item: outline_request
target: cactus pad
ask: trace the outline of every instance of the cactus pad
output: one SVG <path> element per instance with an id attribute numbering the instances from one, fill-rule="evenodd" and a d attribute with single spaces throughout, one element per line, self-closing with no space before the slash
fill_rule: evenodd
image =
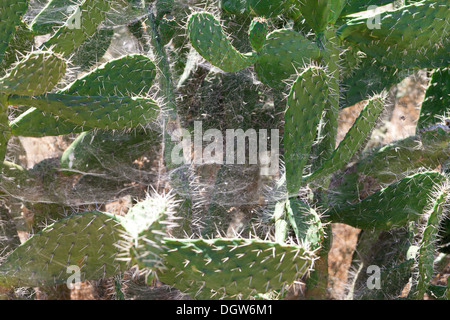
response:
<path id="1" fill-rule="evenodd" d="M 88 38 L 95 33 L 101 22 L 105 19 L 106 15 L 110 8 L 110 1 L 106 0 L 86 0 L 79 6 L 79 10 L 75 11 L 65 24 L 61 27 L 58 30 L 48 41 L 44 43 L 44 46 L 48 48 L 53 48 L 53 50 L 66 56 L 70 55 L 77 48 Z M 77 26 L 77 19 L 79 19 L 79 26 Z M 68 24 L 74 24 L 73 26 Z"/>
<path id="2" fill-rule="evenodd" d="M 450 77 L 449 68 L 441 68 L 435 70 L 432 74 L 430 82 L 425 94 L 425 97 L 421 107 L 420 116 L 417 125 L 417 131 L 423 130 L 432 125 L 434 125 L 439 121 L 438 116 L 442 117 L 446 117 L 450 103 Z"/>
<path id="3" fill-rule="evenodd" d="M 324 70 L 318 67 L 310 67 L 300 74 L 292 87 L 287 100 L 287 109 L 285 115 L 285 122 L 284 139 L 286 176 L 288 193 L 291 195 L 297 194 L 301 185 L 303 169 L 308 159 L 312 145 L 317 135 L 317 129 L 322 113 L 329 98 L 329 89 L 327 83 L 327 76 Z"/>
<path id="4" fill-rule="evenodd" d="M 255 62 L 256 58 L 255 54 L 242 54 L 235 49 L 225 34 L 219 21 L 210 13 L 195 13 L 189 17 L 187 28 L 187 32 L 194 48 L 207 60 L 216 67 L 218 67 L 227 72 L 237 72 L 249 66 Z"/>
<path id="5" fill-rule="evenodd" d="M 101 279 L 115 274 L 123 270 L 124 264 L 115 260 L 118 252 L 114 245 L 119 239 L 119 231 L 121 227 L 115 217 L 97 212 L 86 212 L 81 214 L 77 214 L 61 220 L 49 226 L 26 241 L 8 256 L 6 260 L 0 267 L 0 285 L 5 286 L 38 286 L 65 283 L 71 274 L 67 271 L 69 266 L 75 266 L 80 268 L 80 281 L 88 280 Z"/>
<path id="6" fill-rule="evenodd" d="M 148 57 L 138 54 L 131 54 L 110 61 L 100 66 L 74 82 L 67 88 L 61 91 L 62 94 L 82 96 L 131 96 L 146 95 L 150 89 L 156 76 L 156 66 Z"/>
<path id="7" fill-rule="evenodd" d="M 298 240 L 303 245 L 312 250 L 319 249 L 324 238 L 324 230 L 319 216 L 315 210 L 300 200 L 299 199 L 291 198 L 286 203 L 286 209 L 288 218 Z"/>
<path id="8" fill-rule="evenodd" d="M 40 110 L 32 107 L 15 119 L 10 124 L 11 132 L 16 136 L 36 137 L 53 136 L 63 135 L 73 133 L 80 133 L 91 129 L 89 127 L 77 125 L 72 122 L 61 118 L 57 118 L 48 113 L 44 113 Z"/>
<path id="9" fill-rule="evenodd" d="M 92 96 L 111 95 L 124 96 L 129 95 L 134 96 L 147 94 L 151 87 L 156 74 L 156 68 L 154 64 L 148 57 L 136 54 L 137 55 L 128 55 L 105 63 L 71 84 L 65 89 L 58 92 L 62 94 L 81 96 Z M 30 136 L 34 137 L 60 135 L 72 133 L 78 133 L 92 129 L 91 127 L 74 123 L 67 119 L 57 118 L 49 112 L 44 112 L 34 108 L 29 110 L 14 120 L 11 125 L 14 134 L 18 136 Z"/>
<path id="10" fill-rule="evenodd" d="M 0 63 L 3 59 L 3 56 L 8 47 L 10 41 L 14 35 L 16 31 L 16 26 L 19 25 L 22 16 L 26 11 L 28 7 L 28 0 L 3 0 L 0 5 Z"/>
<path id="11" fill-rule="evenodd" d="M 163 256 L 166 268 L 158 277 L 163 282 L 190 294 L 194 297 L 219 299 L 224 298 L 232 298 L 249 299 L 272 290 L 283 290 L 285 286 L 291 285 L 297 279 L 309 271 L 313 263 L 313 257 L 301 247 L 258 240 L 236 239 L 193 240 L 165 239 L 163 244 L 169 249 Z"/>
<path id="12" fill-rule="evenodd" d="M 281 29 L 273 32 L 268 35 L 264 46 L 259 54 L 259 58 L 255 66 L 255 70 L 260 80 L 264 83 L 272 87 L 277 88 L 284 87 L 283 81 L 296 74 L 305 64 L 309 64 L 311 60 L 315 60 L 319 58 L 320 53 L 318 47 L 299 33 L 292 30 L 285 29 Z"/>
<path id="13" fill-rule="evenodd" d="M 445 188 L 441 188 L 441 190 L 437 190 L 437 195 L 435 195 L 435 200 L 432 204 L 432 207 L 428 216 L 425 228 L 423 232 L 417 259 L 418 259 L 418 281 L 415 296 L 416 299 L 423 299 L 428 287 L 433 279 L 434 271 L 434 264 L 436 244 L 438 233 L 443 216 L 444 207 L 448 196 L 448 190 Z"/>
<path id="14" fill-rule="evenodd" d="M 250 43 L 253 49 L 257 52 L 261 50 L 265 42 L 268 31 L 268 26 L 267 22 L 268 21 L 263 18 L 256 18 L 252 20 L 252 21 L 249 28 L 249 37 Z"/>
<path id="15" fill-rule="evenodd" d="M 319 33 L 325 31 L 328 23 L 334 24 L 341 12 L 346 2 L 345 0 L 301 0 L 303 1 L 298 1 L 300 10 L 307 23 L 312 27 L 315 32 Z"/>
<path id="16" fill-rule="evenodd" d="M 435 190 L 436 186 L 443 183 L 446 178 L 437 172 L 426 172 L 404 178 L 373 194 L 367 197 L 358 203 L 338 208 L 331 209 L 330 216 L 332 221 L 344 223 L 360 229 L 377 230 L 388 230 L 405 226 L 408 222 L 417 220 L 423 215 Z"/>
<path id="17" fill-rule="evenodd" d="M 317 179 L 321 177 L 326 176 L 340 169 L 348 163 L 353 156 L 362 146 L 367 137 L 369 136 L 379 117 L 383 110 L 384 104 L 384 99 L 381 97 L 376 97 L 369 100 L 342 141 L 332 154 L 330 158 L 325 161 L 321 167 L 305 178 L 306 181 Z"/>
<path id="18" fill-rule="evenodd" d="M 159 106 L 151 99 L 141 98 L 119 97 L 77 96 L 58 94 L 46 94 L 48 95 L 30 98 L 17 96 L 11 97 L 9 100 L 11 104 L 18 105 L 31 106 L 63 118 L 68 119 L 76 125 L 102 129 L 120 129 L 133 128 L 145 125 L 156 120 L 160 112 Z"/>
<path id="19" fill-rule="evenodd" d="M 126 259 L 130 260 L 141 268 L 150 269 L 152 272 L 164 269 L 162 253 L 167 250 L 164 244 L 163 238 L 168 235 L 169 230 L 174 226 L 173 208 L 176 204 L 172 195 L 160 195 L 155 193 L 148 196 L 146 200 L 140 202 L 131 208 L 122 223 L 127 232 L 122 242 L 122 255 Z"/>
<path id="20" fill-rule="evenodd" d="M 445 0 L 432 0 L 419 2 L 391 11 L 381 12 L 381 23 L 380 28 L 368 28 L 367 19 L 375 18 L 379 13 L 373 13 L 373 16 L 354 19 L 342 26 L 337 32 L 340 37 L 356 45 L 363 51 L 386 65 L 405 68 L 414 67 L 426 68 L 444 66 L 448 66 L 450 62 L 448 53 L 450 49 L 450 37 L 448 23 L 449 2 Z"/>
<path id="21" fill-rule="evenodd" d="M 27 95 L 28 96 L 39 95 L 48 92 L 56 85 L 66 72 L 66 64 L 65 60 L 51 52 L 39 51 L 30 54 L 22 60 L 4 77 L 0 79 L 0 92 L 7 94 Z"/>

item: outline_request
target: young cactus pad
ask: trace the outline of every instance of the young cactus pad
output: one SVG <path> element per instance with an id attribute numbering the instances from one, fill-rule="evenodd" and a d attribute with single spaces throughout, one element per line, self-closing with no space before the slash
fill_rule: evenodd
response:
<path id="1" fill-rule="evenodd" d="M 131 208 L 122 223 L 127 232 L 123 236 L 123 240 L 118 244 L 122 249 L 122 258 L 127 261 L 131 261 L 141 268 L 154 271 L 164 268 L 162 255 L 167 249 L 164 244 L 164 237 L 168 236 L 169 231 L 174 225 L 173 209 L 176 204 L 172 195 L 161 195 L 154 193 L 148 196 L 146 200 L 140 202 Z"/>
<path id="2" fill-rule="evenodd" d="M 438 68 L 433 71 L 429 85 L 426 91 L 424 100 L 421 107 L 420 116 L 416 128 L 418 134 L 420 130 L 423 130 L 430 126 L 434 125 L 439 121 L 438 116 L 443 117 L 447 116 L 448 109 L 450 106 L 450 68 Z"/>
<path id="3" fill-rule="evenodd" d="M 300 200 L 295 198 L 292 198 L 285 202 L 285 208 L 288 219 L 299 242 L 303 245 L 313 250 L 319 249 L 325 236 L 322 223 L 318 214 L 315 210 Z"/>
<path id="4" fill-rule="evenodd" d="M 252 21 L 249 28 L 249 40 L 252 47 L 257 52 L 261 50 L 264 45 L 268 31 L 268 24 L 266 19 L 262 18 L 256 18 L 252 20 Z"/>

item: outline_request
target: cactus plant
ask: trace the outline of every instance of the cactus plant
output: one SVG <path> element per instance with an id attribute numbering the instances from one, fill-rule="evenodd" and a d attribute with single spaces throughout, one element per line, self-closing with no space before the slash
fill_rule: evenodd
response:
<path id="1" fill-rule="evenodd" d="M 409 299 L 423 299 L 426 294 L 445 299 L 449 288 L 430 284 L 436 268 L 435 252 L 444 252 L 449 229 L 445 227 L 449 149 L 448 98 L 448 4 L 442 0 L 427 0 L 404 4 L 397 3 L 380 13 L 369 11 L 368 5 L 383 5 L 392 1 L 295 1 L 225 0 L 212 3 L 190 1 L 188 6 L 173 0 L 133 1 L 133 9 L 141 12 L 132 20 L 119 16 L 127 1 L 84 0 L 79 2 L 51 0 L 33 19 L 29 28 L 21 17 L 27 12 L 28 1 L 5 1 L 0 6 L 0 126 L 1 193 L 36 209 L 38 202 L 57 202 L 45 208 L 52 223 L 42 227 L 42 219 L 28 219 L 29 239 L 20 245 L 15 240 L 13 223 L 1 228 L 6 240 L 0 236 L 0 287 L 45 286 L 68 283 L 68 267 L 79 267 L 80 281 L 112 278 L 118 297 L 127 298 L 121 287 L 123 274 L 136 267 L 149 285 L 157 280 L 198 299 L 250 299 L 281 298 L 298 279 L 306 283 L 306 298 L 327 299 L 328 261 L 333 223 L 342 223 L 364 230 L 359 242 L 367 255 L 386 234 L 402 236 L 395 246 L 395 256 L 380 260 L 378 254 L 370 255 L 381 264 L 381 291 L 369 292 L 361 286 L 363 274 L 356 275 L 351 291 L 354 298 L 396 298 L 410 281 Z M 196 115 L 221 129 L 241 122 L 248 129 L 272 126 L 282 130 L 282 165 L 271 177 L 255 174 L 260 164 L 249 164 L 239 178 L 228 164 L 175 162 L 172 153 L 177 145 L 184 151 L 192 149 L 187 137 L 195 127 Z M 431 78 L 414 135 L 370 151 L 365 146 L 383 116 L 388 89 L 419 68 L 430 68 Z M 99 208 L 94 211 L 80 206 L 61 220 L 58 213 L 74 203 L 74 190 L 84 182 L 90 193 L 105 188 L 100 179 L 117 182 L 120 193 L 132 188 L 141 190 L 137 201 L 126 214 L 116 215 Z M 9 161 L 7 145 L 12 135 L 24 137 L 67 136 L 75 138 L 60 158 L 27 169 Z M 363 108 L 341 142 L 337 143 L 338 112 L 359 102 Z M 116 27 L 134 38 L 141 52 L 112 58 Z M 141 179 L 145 160 L 157 173 L 157 182 Z M 194 159 L 212 147 L 194 137 Z M 34 50 L 31 37 L 50 33 L 50 37 Z M 371 28 L 366 20 L 380 17 L 380 28 Z M 144 156 L 158 149 L 153 163 Z M 156 190 L 142 200 L 143 191 L 151 187 Z M 77 5 L 71 16 L 66 16 L 68 5 Z M 267 134 L 258 140 L 258 145 L 267 145 Z M 209 131 L 217 144 L 224 138 Z M 131 178 L 125 167 L 137 167 Z M 28 194 L 31 186 L 37 186 L 34 196 Z M 53 193 L 45 198 L 38 199 L 43 192 Z M 74 64 L 82 74 L 72 74 Z"/>

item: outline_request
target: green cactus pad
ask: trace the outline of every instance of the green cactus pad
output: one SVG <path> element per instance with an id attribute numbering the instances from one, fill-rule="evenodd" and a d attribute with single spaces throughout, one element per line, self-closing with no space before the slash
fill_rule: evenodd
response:
<path id="1" fill-rule="evenodd" d="M 330 158 L 325 161 L 321 167 L 308 176 L 304 177 L 305 181 L 311 181 L 333 173 L 334 172 L 343 168 L 350 160 L 357 151 L 361 149 L 365 141 L 369 138 L 370 134 L 383 110 L 384 104 L 384 99 L 381 97 L 376 97 L 369 100 L 354 123 L 336 149 L 335 149 Z"/>
<path id="2" fill-rule="evenodd" d="M 64 135 L 72 133 L 80 133 L 91 129 L 89 127 L 77 125 L 67 120 L 61 118 L 57 118 L 48 113 L 44 113 L 40 110 L 32 107 L 11 122 L 10 126 L 12 134 L 16 136 L 36 137 L 53 136 Z"/>
<path id="3" fill-rule="evenodd" d="M 436 130 L 427 131 L 422 133 L 417 137 L 410 137 L 400 141 L 385 146 L 380 148 L 360 161 L 358 164 L 358 172 L 366 176 L 370 176 L 379 183 L 390 183 L 400 176 L 404 175 L 405 163 L 408 163 L 408 167 L 411 171 L 422 167 L 423 168 L 434 169 L 446 160 L 450 155 L 450 134 L 440 128 L 436 128 Z"/>
<path id="4" fill-rule="evenodd" d="M 10 67 L 15 63 L 19 61 L 20 57 L 18 53 L 23 53 L 30 52 L 34 44 L 34 38 L 32 32 L 28 28 L 26 24 L 22 22 L 16 29 L 14 36 L 10 40 L 8 48 L 5 52 L 2 61 L 0 58 L 0 77 L 4 76 L 7 72 Z"/>
<path id="5" fill-rule="evenodd" d="M 313 30 L 318 33 L 325 31 L 328 23 L 334 24 L 339 16 L 347 0 L 303 0 L 298 2 L 298 6 L 302 14 L 306 21 Z"/>
<path id="6" fill-rule="evenodd" d="M 10 41 L 14 35 L 16 31 L 16 26 L 20 24 L 22 15 L 27 11 L 28 7 L 28 0 L 2 0 L 0 7 L 0 63 L 3 59 L 3 56 L 8 47 Z"/>
<path id="7" fill-rule="evenodd" d="M 138 54 L 131 54 L 110 61 L 100 66 L 81 78 L 77 80 L 59 93 L 68 95 L 91 96 L 131 96 L 146 95 L 150 89 L 156 76 L 156 66 L 148 57 Z"/>
<path id="8" fill-rule="evenodd" d="M 42 111 L 48 112 L 64 119 L 68 119 L 76 125 L 102 129 L 122 129 L 139 127 L 155 121 L 160 113 L 160 107 L 151 99 L 141 98 L 119 97 L 77 96 L 58 94 L 48 94 L 44 96 L 39 96 L 31 98 L 27 97 L 14 96 L 9 99 L 10 104 L 36 107 Z"/>
<path id="9" fill-rule="evenodd" d="M 252 21 L 249 28 L 249 40 L 252 47 L 257 52 L 261 50 L 264 45 L 268 31 L 268 24 L 266 19 L 262 18 L 256 18 L 252 20 Z"/>
<path id="10" fill-rule="evenodd" d="M 417 125 L 417 134 L 421 130 L 425 129 L 439 122 L 438 116 L 443 117 L 448 116 L 448 113 L 450 105 L 450 79 L 449 68 L 444 68 L 440 69 L 436 69 L 432 74 L 430 82 L 425 94 L 425 97 L 421 107 L 420 116 Z"/>
<path id="11" fill-rule="evenodd" d="M 44 43 L 44 46 L 48 48 L 53 48 L 53 50 L 66 56 L 70 55 L 77 48 L 88 38 L 95 33 L 98 27 L 105 18 L 110 8 L 110 1 L 106 0 L 85 0 L 72 15 L 67 21 L 65 25 L 58 29 L 58 30 L 48 41 Z M 76 25 L 78 21 L 80 25 Z"/>
<path id="12" fill-rule="evenodd" d="M 328 16 L 328 23 L 332 25 L 334 25 L 341 15 L 344 8 L 347 6 L 348 0 L 327 0 L 331 2 L 330 12 Z"/>
<path id="13" fill-rule="evenodd" d="M 194 298 L 219 299 L 226 298 L 237 299 L 250 299 L 273 290 L 283 290 L 285 286 L 291 285 L 294 281 L 308 272 L 313 265 L 313 256 L 301 247 L 258 240 L 236 239 L 217 239 L 211 240 L 195 239 L 191 240 L 173 239 L 165 239 L 164 244 L 168 249 L 164 256 L 166 269 L 158 275 L 159 280 L 189 294 Z"/>
<path id="14" fill-rule="evenodd" d="M 299 199 L 291 198 L 286 203 L 286 209 L 288 218 L 296 236 L 302 245 L 313 250 L 319 249 L 324 238 L 324 230 L 319 216 L 315 210 L 300 200 Z"/>
<path id="15" fill-rule="evenodd" d="M 118 249 L 114 246 L 120 237 L 120 230 L 123 230 L 116 217 L 97 212 L 86 212 L 81 214 L 76 214 L 52 224 L 33 236 L 11 253 L 0 267 L 0 285 L 8 287 L 13 286 L 41 286 L 65 283 L 74 272 L 68 272 L 68 267 L 80 267 L 80 281 L 103 279 L 124 270 L 124 264 L 116 260 Z"/>
<path id="16" fill-rule="evenodd" d="M 256 61 L 256 55 L 252 53 L 248 54 L 242 54 L 235 49 L 225 34 L 219 21 L 210 13 L 203 12 L 201 13 L 195 13 L 190 16 L 187 25 L 187 33 L 194 48 L 208 61 L 215 66 L 227 72 L 236 72 L 246 68 L 251 65 Z"/>
<path id="17" fill-rule="evenodd" d="M 59 81 L 64 75 L 66 71 L 66 61 L 52 52 L 39 51 L 30 54 L 22 60 L 4 77 L 0 79 L 0 92 L 7 94 L 26 95 L 30 96 L 43 94 L 51 90 Z"/>
<path id="18" fill-rule="evenodd" d="M 437 195 L 435 195 L 435 200 L 432 204 L 432 207 L 428 216 L 425 228 L 423 232 L 417 259 L 418 261 L 418 276 L 415 295 L 414 294 L 415 299 L 422 300 L 434 276 L 434 263 L 436 248 L 436 243 L 441 222 L 443 219 L 443 211 L 448 195 L 448 190 L 441 188 L 441 190 L 437 190 Z"/>
<path id="19" fill-rule="evenodd" d="M 274 88 L 283 88 L 285 85 L 284 81 L 288 79 L 312 60 L 318 59 L 320 55 L 318 47 L 299 33 L 288 29 L 281 29 L 273 32 L 268 35 L 264 46 L 259 54 L 259 59 L 255 65 L 255 69 L 260 80 L 264 83 Z"/>
<path id="20" fill-rule="evenodd" d="M 322 113 L 329 98 L 329 89 L 327 83 L 327 76 L 324 70 L 318 67 L 310 67 L 300 74 L 292 87 L 287 100 L 287 109 L 285 114 L 284 145 L 285 152 L 284 157 L 286 170 L 287 190 L 290 195 L 294 195 L 298 192 L 302 182 L 303 169 L 308 159 L 312 145 L 317 135 L 317 129 Z"/>
<path id="21" fill-rule="evenodd" d="M 444 183 L 445 177 L 437 172 L 426 172 L 404 178 L 373 194 L 354 204 L 330 209 L 330 217 L 333 222 L 344 223 L 360 229 L 377 230 L 388 230 L 405 226 L 408 222 L 417 220 L 423 215 L 435 190 L 436 185 Z"/>
<path id="22" fill-rule="evenodd" d="M 53 32 L 55 27 L 60 27 L 67 19 L 71 12 L 69 8 L 79 5 L 84 0 L 50 0 L 47 4 L 39 13 L 30 24 L 31 29 L 35 35 L 44 35 Z"/>
<path id="23" fill-rule="evenodd" d="M 240 15 L 248 14 L 249 12 L 249 5 L 248 0 L 221 0 L 220 2 L 220 6 L 222 10 L 231 14 Z"/>
<path id="24" fill-rule="evenodd" d="M 272 222 L 274 225 L 274 231 L 275 241 L 279 243 L 285 243 L 288 236 L 289 230 L 289 225 L 286 218 L 286 204 L 287 200 L 283 200 L 285 201 L 278 201 L 275 205 L 274 213 L 273 214 L 272 218 Z"/>
<path id="25" fill-rule="evenodd" d="M 250 12 L 254 15 L 259 16 L 263 16 L 268 18 L 277 16 L 290 9 L 291 3 L 292 5 L 293 0 L 248 0 Z"/>
<path id="26" fill-rule="evenodd" d="M 447 0 L 432 0 L 419 2 L 391 11 L 381 12 L 381 24 L 379 29 L 373 28 L 367 23 L 368 19 L 373 19 L 380 13 L 375 13 L 369 17 L 359 18 L 349 21 L 338 30 L 338 36 L 358 46 L 362 51 L 375 58 L 384 64 L 401 68 L 417 67 L 424 68 L 448 66 L 450 62 L 448 53 L 450 49 L 450 40 L 448 14 L 450 8 Z"/>
<path id="27" fill-rule="evenodd" d="M 329 194 L 330 201 L 337 204 L 346 203 L 352 203 L 380 189 L 381 187 L 394 182 L 411 174 L 411 173 L 424 168 L 429 170 L 433 170 L 447 161 L 450 156 L 450 133 L 438 127 L 431 130 L 422 132 L 417 136 L 413 136 L 381 147 L 366 155 L 353 166 L 347 169 L 340 177 L 341 180 L 338 186 L 334 186 L 333 193 Z M 405 163 L 408 163 L 408 170 L 405 170 Z"/>
<path id="28" fill-rule="evenodd" d="M 339 78 L 340 80 L 339 52 L 340 40 L 334 35 L 334 31 L 331 29 L 323 33 L 323 37 L 319 39 L 321 46 L 324 46 L 324 49 L 320 51 L 321 55 L 320 63 L 326 66 L 327 77 L 328 79 L 329 94 L 327 102 L 324 109 L 323 115 L 321 119 L 321 125 L 314 146 L 311 151 L 311 170 L 315 170 L 321 166 L 326 159 L 330 158 L 336 147 L 336 142 L 338 130 L 339 106 Z"/>
<path id="29" fill-rule="evenodd" d="M 106 96 L 113 95 L 121 96 L 128 95 L 134 96 L 147 94 L 151 87 L 156 76 L 156 68 L 153 62 L 146 56 L 136 54 L 126 56 L 112 60 L 95 69 L 81 78 L 75 81 L 64 90 L 58 92 L 62 94 L 81 96 L 98 96 L 102 95 Z M 18 136 L 29 136 L 33 137 L 50 136 L 81 132 L 91 130 L 90 126 L 77 124 L 67 119 L 57 118 L 53 114 L 33 108 L 29 110 L 14 120 L 11 125 L 14 134 Z"/>

